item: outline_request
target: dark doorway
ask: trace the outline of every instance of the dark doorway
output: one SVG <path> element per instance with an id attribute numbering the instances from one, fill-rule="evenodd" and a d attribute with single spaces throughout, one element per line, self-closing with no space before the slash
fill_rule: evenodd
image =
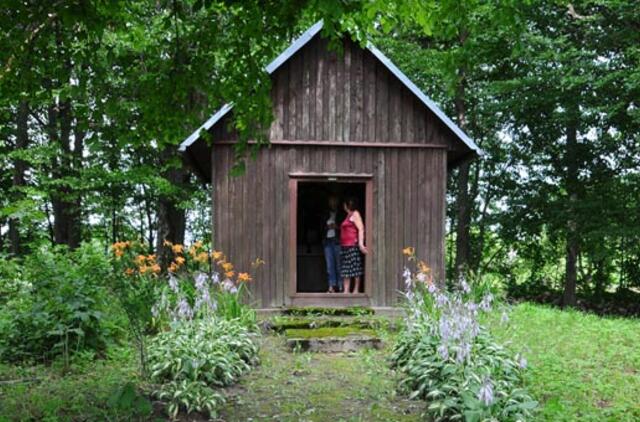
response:
<path id="1" fill-rule="evenodd" d="M 357 200 L 358 208 L 364 221 L 366 214 L 366 182 L 328 182 L 302 181 L 298 184 L 297 193 L 296 262 L 296 292 L 301 293 L 323 293 L 328 291 L 328 277 L 323 248 L 323 240 L 325 233 L 325 227 L 329 214 L 329 199 L 332 195 L 338 199 L 338 209 L 336 221 L 338 227 L 344 219 L 346 214 L 343 208 L 343 200 L 352 197 Z M 364 277 L 361 286 L 361 293 L 364 287 Z"/>

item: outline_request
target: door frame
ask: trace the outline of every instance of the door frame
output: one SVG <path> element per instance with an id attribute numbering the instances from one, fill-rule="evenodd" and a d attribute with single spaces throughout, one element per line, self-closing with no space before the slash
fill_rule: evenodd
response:
<path id="1" fill-rule="evenodd" d="M 368 299 L 372 296 L 372 265 L 371 256 L 374 249 L 375 240 L 373 236 L 374 213 L 373 206 L 373 175 L 361 173 L 306 173 L 295 172 L 289 174 L 289 282 L 288 295 L 292 300 L 298 298 L 302 302 L 311 304 L 317 298 L 321 303 L 323 299 L 353 299 L 354 304 L 368 303 Z M 364 258 L 364 292 L 346 295 L 331 293 L 307 293 L 297 292 L 297 230 L 298 184 L 306 182 L 324 182 L 339 183 L 363 183 L 365 187 L 365 239 L 369 252 Z"/>

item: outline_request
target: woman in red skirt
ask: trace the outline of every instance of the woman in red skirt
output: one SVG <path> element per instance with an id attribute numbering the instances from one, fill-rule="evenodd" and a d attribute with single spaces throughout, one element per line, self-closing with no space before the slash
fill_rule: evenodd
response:
<path id="1" fill-rule="evenodd" d="M 344 294 L 359 293 L 361 281 L 364 271 L 362 255 L 369 253 L 364 243 L 364 225 L 361 215 L 357 209 L 357 202 L 355 198 L 349 198 L 344 203 L 344 208 L 347 213 L 345 220 L 341 223 L 340 230 L 341 260 L 340 272 L 343 279 Z M 350 288 L 352 277 L 354 281 L 353 293 Z"/>

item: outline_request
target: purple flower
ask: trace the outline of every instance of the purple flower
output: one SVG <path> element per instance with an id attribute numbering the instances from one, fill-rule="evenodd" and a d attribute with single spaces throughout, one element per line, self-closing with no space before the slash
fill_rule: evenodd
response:
<path id="1" fill-rule="evenodd" d="M 172 291 L 177 292 L 178 290 L 178 280 L 173 274 L 169 274 L 169 278 L 168 282 L 169 286 Z"/>
<path id="2" fill-rule="evenodd" d="M 528 365 L 527 359 L 523 356 L 519 354 L 515 356 L 518 363 L 518 366 L 522 369 L 526 369 Z"/>
<path id="3" fill-rule="evenodd" d="M 181 298 L 178 303 L 177 308 L 177 314 L 178 318 L 183 319 L 191 319 L 193 316 L 193 311 L 185 298 Z"/>
<path id="4" fill-rule="evenodd" d="M 491 405 L 494 401 L 493 386 L 491 381 L 487 376 L 483 382 L 479 390 L 478 395 L 478 399 L 484 403 L 487 406 Z"/>
<path id="5" fill-rule="evenodd" d="M 428 286 L 428 290 L 430 294 L 434 294 L 437 290 L 437 287 L 435 283 L 430 283 Z"/>
<path id="6" fill-rule="evenodd" d="M 202 272 L 198 272 L 195 276 L 194 279 L 195 283 L 195 287 L 199 290 L 205 289 L 208 278 L 206 274 Z"/>
<path id="7" fill-rule="evenodd" d="M 218 284 L 220 281 L 219 273 L 215 272 L 211 275 L 211 282 L 214 284 Z"/>
<path id="8" fill-rule="evenodd" d="M 458 363 L 462 363 L 470 356 L 471 350 L 471 344 L 463 341 L 458 347 L 456 351 L 456 362 Z"/>
<path id="9" fill-rule="evenodd" d="M 439 353 L 443 360 L 447 360 L 449 357 L 449 352 L 448 347 L 446 344 L 442 344 L 438 346 L 437 351 Z"/>
<path id="10" fill-rule="evenodd" d="M 493 300 L 493 296 L 490 292 L 488 294 L 484 296 L 479 306 L 482 310 L 486 312 L 490 310 L 491 308 L 491 304 Z"/>
<path id="11" fill-rule="evenodd" d="M 465 294 L 468 294 L 471 290 L 469 285 L 466 281 L 464 277 L 465 276 L 461 276 L 460 281 L 460 286 L 462 290 Z"/>
<path id="12" fill-rule="evenodd" d="M 509 322 L 509 317 L 507 312 L 505 311 L 503 311 L 501 317 L 501 323 L 504 324 L 505 324 Z"/>

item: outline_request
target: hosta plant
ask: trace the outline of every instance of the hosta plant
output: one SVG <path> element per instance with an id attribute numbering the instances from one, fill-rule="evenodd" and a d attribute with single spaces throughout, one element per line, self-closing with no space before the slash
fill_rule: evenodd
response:
<path id="1" fill-rule="evenodd" d="M 480 319 L 481 314 L 491 312 L 494 307 L 491 293 L 480 294 L 470 288 L 464 280 L 451 292 L 434 283 L 430 270 L 426 264 L 415 259 L 412 248 L 404 251 L 417 266 L 414 271 L 406 269 L 404 274 L 408 316 L 405 326 L 399 336 L 391 358 L 393 366 L 401 373 L 400 387 L 409 392 L 412 398 L 420 398 L 427 402 L 426 415 L 430 420 L 499 421 L 517 421 L 530 419 L 537 405 L 523 386 L 523 376 L 526 369 L 526 361 L 520 353 L 515 353 L 495 341 L 486 327 L 482 326 Z M 501 317 L 505 323 L 508 319 L 506 313 Z"/>
<path id="2" fill-rule="evenodd" d="M 218 317 L 212 317 L 207 319 L 183 320 L 173 324 L 171 330 L 159 334 L 150 341 L 149 348 L 149 363 L 151 380 L 154 384 L 154 395 L 163 400 L 168 400 L 170 413 L 173 417 L 181 407 L 188 412 L 195 410 L 208 412 L 214 417 L 215 409 L 222 401 L 221 396 L 210 388 L 228 385 L 234 382 L 256 362 L 258 349 L 255 340 L 256 335 L 235 320 L 228 321 Z"/>

